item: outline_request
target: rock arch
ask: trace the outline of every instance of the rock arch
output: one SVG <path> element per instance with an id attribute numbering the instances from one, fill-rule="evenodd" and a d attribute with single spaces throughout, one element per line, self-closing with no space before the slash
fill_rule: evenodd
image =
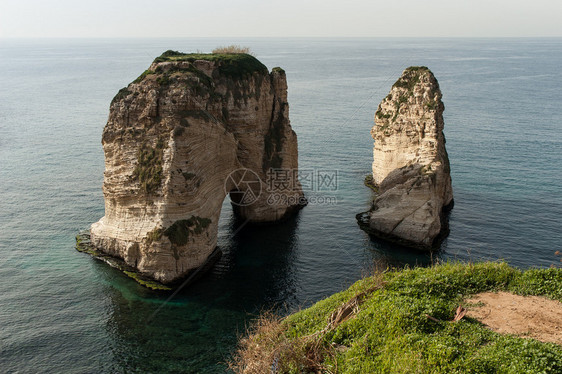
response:
<path id="1" fill-rule="evenodd" d="M 90 227 L 91 243 L 103 252 L 120 258 L 144 274 L 164 283 L 173 282 L 202 265 L 216 248 L 218 225 L 221 207 L 226 195 L 232 194 L 236 213 L 251 222 L 276 222 L 303 206 L 304 200 L 302 189 L 297 177 L 298 161 L 297 137 L 289 122 L 285 71 L 275 67 L 271 73 L 254 57 L 246 54 L 218 55 L 185 54 L 168 51 L 154 61 L 148 70 L 116 95 L 111 104 L 109 118 L 103 132 L 102 142 L 105 156 L 104 184 L 105 216 Z M 276 186 L 277 178 L 283 178 L 282 188 Z M 254 183 L 247 183 L 246 176 L 251 175 Z"/>

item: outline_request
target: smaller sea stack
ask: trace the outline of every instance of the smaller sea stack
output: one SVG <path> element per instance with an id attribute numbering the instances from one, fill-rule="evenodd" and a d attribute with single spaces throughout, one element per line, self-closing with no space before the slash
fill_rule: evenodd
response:
<path id="1" fill-rule="evenodd" d="M 437 81 L 432 72 L 426 67 L 408 67 L 393 86 L 390 92 L 379 105 L 375 115 L 375 124 L 371 131 L 374 141 L 372 175 L 367 181 L 378 192 L 370 211 L 357 215 L 360 227 L 372 235 L 407 246 L 428 250 L 439 246 L 441 241 L 448 233 L 447 211 L 452 208 L 453 202 L 449 161 L 445 145 L 442 95 Z"/>

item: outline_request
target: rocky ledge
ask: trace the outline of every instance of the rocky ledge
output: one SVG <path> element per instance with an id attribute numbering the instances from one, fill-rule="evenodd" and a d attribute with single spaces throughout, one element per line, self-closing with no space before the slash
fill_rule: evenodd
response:
<path id="1" fill-rule="evenodd" d="M 205 263 L 216 247 L 219 216 L 226 195 L 230 194 L 236 214 L 251 222 L 275 222 L 298 210 L 305 202 L 296 171 L 298 167 L 297 138 L 289 123 L 286 76 L 282 69 L 274 68 L 271 72 L 253 56 L 246 54 L 190 54 L 168 51 L 155 60 L 143 74 L 116 95 L 111 104 L 109 118 L 103 132 L 102 142 L 105 156 L 105 168 L 103 188 L 105 203 L 105 216 L 90 228 L 91 245 L 99 251 L 120 259 L 144 276 L 166 284 L 181 279 Z"/>
<path id="2" fill-rule="evenodd" d="M 393 86 L 387 97 L 380 103 L 375 115 L 375 124 L 371 131 L 374 141 L 372 175 L 366 179 L 366 184 L 378 192 L 370 211 L 357 215 L 359 226 L 372 235 L 408 246 L 424 249 L 431 249 L 439 246 L 441 240 L 448 233 L 447 210 L 453 206 L 453 199 L 449 161 L 445 145 L 442 95 L 437 81 L 432 72 L 426 67 L 410 67 L 404 71 L 402 75 Z"/>

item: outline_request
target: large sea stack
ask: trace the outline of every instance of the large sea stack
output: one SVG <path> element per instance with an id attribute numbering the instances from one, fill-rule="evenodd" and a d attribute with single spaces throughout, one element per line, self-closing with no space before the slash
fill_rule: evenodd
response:
<path id="1" fill-rule="evenodd" d="M 104 130 L 102 141 L 105 157 L 105 168 L 103 189 L 105 201 L 105 216 L 91 227 L 91 244 L 99 250 L 121 259 L 144 275 L 164 283 L 176 281 L 204 264 L 216 248 L 219 215 L 226 195 L 230 193 L 237 215 L 251 222 L 275 222 L 296 211 L 303 203 L 303 193 L 294 171 L 298 169 L 297 138 L 289 123 L 286 76 L 282 69 L 274 68 L 271 72 L 253 56 L 246 54 L 186 54 L 169 51 L 156 59 L 144 73 L 116 95 L 111 104 L 109 118 Z M 282 175 L 283 191 L 276 190 L 275 175 Z M 279 169 L 289 171 L 284 173 L 271 173 Z"/>
<path id="2" fill-rule="evenodd" d="M 401 77 L 396 81 L 387 97 L 380 103 L 375 115 L 375 124 L 371 131 L 374 141 L 372 172 L 372 178 L 368 181 L 378 192 L 370 211 L 358 215 L 360 226 L 372 235 L 408 246 L 424 249 L 431 249 L 437 247 L 444 236 L 448 233 L 447 210 L 451 208 L 453 203 L 449 161 L 445 145 L 442 96 L 437 80 L 427 67 L 410 67 L 404 71 Z"/>

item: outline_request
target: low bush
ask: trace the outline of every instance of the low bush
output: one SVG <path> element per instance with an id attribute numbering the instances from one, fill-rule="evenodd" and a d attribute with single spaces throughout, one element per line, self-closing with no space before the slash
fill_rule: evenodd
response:
<path id="1" fill-rule="evenodd" d="M 252 54 L 249 47 L 243 47 L 239 45 L 231 45 L 227 46 L 221 46 L 214 49 L 213 49 L 212 53 L 215 54 L 248 54 L 252 55 Z"/>

